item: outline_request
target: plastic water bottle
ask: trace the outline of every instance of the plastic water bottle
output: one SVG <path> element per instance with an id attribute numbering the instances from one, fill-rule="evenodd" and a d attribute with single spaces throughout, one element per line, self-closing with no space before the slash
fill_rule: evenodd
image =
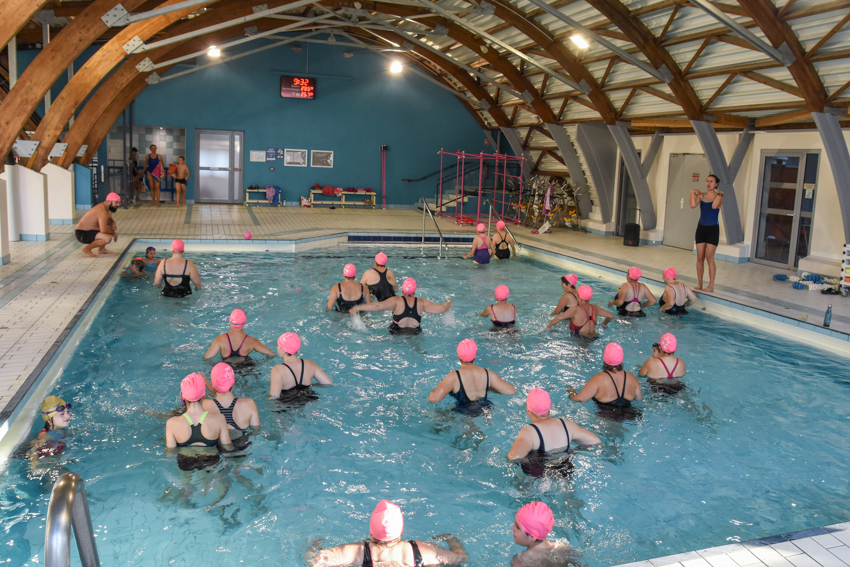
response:
<path id="1" fill-rule="evenodd" d="M 832 306 L 831 303 L 825 313 L 824 321 L 823 326 L 825 327 L 829 327 L 831 322 L 832 312 Z"/>

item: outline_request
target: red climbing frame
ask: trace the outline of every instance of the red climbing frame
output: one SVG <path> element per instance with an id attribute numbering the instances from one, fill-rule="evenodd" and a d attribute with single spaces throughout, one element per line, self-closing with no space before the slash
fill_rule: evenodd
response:
<path id="1" fill-rule="evenodd" d="M 520 207 L 524 179 L 523 175 L 524 159 L 502 154 L 474 154 L 463 152 L 450 152 L 440 151 L 440 182 L 436 214 L 454 219 L 457 224 L 475 224 L 488 218 L 489 210 L 482 211 L 481 202 L 489 197 L 485 194 L 484 168 L 492 167 L 494 183 L 491 201 L 493 205 L 493 213 L 502 220 L 516 224 L 520 224 Z M 473 169 L 476 164 L 478 168 L 477 206 L 474 217 L 464 215 L 463 206 L 465 172 Z M 454 205 L 454 212 L 444 212 L 444 194 L 451 194 L 451 179 L 446 180 L 448 186 L 444 192 L 444 173 L 446 158 L 455 158 L 454 199 L 450 201 L 449 206 Z M 509 184 L 516 185 L 518 191 L 515 202 L 509 192 Z M 512 175 L 509 168 L 513 164 L 519 165 L 519 175 Z M 513 208 L 514 215 L 508 216 Z"/>

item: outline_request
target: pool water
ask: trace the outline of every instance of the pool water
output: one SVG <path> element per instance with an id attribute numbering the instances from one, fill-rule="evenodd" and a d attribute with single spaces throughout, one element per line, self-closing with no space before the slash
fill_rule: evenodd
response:
<path id="1" fill-rule="evenodd" d="M 584 345 L 562 331 L 551 336 L 543 328 L 560 294 L 559 271 L 528 259 L 478 267 L 458 256 L 438 260 L 416 248 L 387 250 L 397 277 L 415 276 L 420 296 L 437 302 L 453 299 L 453 318 L 425 314 L 421 336 L 403 337 L 388 335 L 389 313 L 365 314 L 366 330 L 355 330 L 348 316 L 325 310 L 328 292 L 349 260 L 364 271 L 377 249 L 341 247 L 330 252 L 305 255 L 225 253 L 192 255 L 204 280 L 204 290 L 183 300 L 163 300 L 149 281 L 120 278 L 52 390 L 73 404 L 73 424 L 60 465 L 84 478 L 103 565 L 298 565 L 309 540 L 324 536 L 326 547 L 367 537 L 368 518 L 377 501 L 386 498 L 402 505 L 408 538 L 425 539 L 448 531 L 457 535 L 470 553 L 469 565 L 505 565 L 520 548 L 514 544 L 509 527 L 519 506 L 540 499 L 556 512 L 555 537 L 568 539 L 590 566 L 612 565 L 848 520 L 847 360 L 700 312 L 679 319 L 660 316 L 654 307 L 645 319 L 616 319 L 595 343 Z M 185 474 L 164 451 L 164 420 L 135 408 L 167 412 L 175 407 L 180 379 L 190 372 L 212 368 L 201 357 L 214 337 L 227 329 L 227 315 L 238 306 L 249 315 L 246 331 L 272 348 L 282 332 L 297 331 L 303 340 L 301 355 L 317 362 L 332 378 L 335 386 L 317 389 L 320 400 L 287 412 L 266 398 L 271 361 L 260 363 L 237 381 L 235 393 L 256 399 L 263 425 L 246 458 L 225 461 L 211 470 Z M 651 353 L 651 346 L 666 330 L 675 333 L 688 368 L 686 391 L 673 398 L 645 392 L 641 421 L 620 424 L 598 417 L 593 406 L 568 401 L 566 386 L 579 385 L 600 369 L 602 348 L 611 339 L 622 343 L 627 367 L 640 365 Z M 554 412 L 598 433 L 604 445 L 575 451 L 569 478 L 530 478 L 505 456 L 519 429 L 526 423 L 525 394 L 535 386 L 550 391 Z M 10 459 L 0 480 L 0 564 L 37 566 L 43 562 L 44 529 L 49 471 L 30 471 L 27 459 Z M 518 387 L 516 397 L 490 394 L 495 407 L 484 416 L 472 418 L 451 412 L 452 399 L 431 406 L 426 396 L 447 373 L 458 368 L 455 347 L 463 337 L 478 341 L 478 361 Z M 518 308 L 519 334 L 490 333 L 490 324 L 477 316 L 503 282 Z M 616 285 L 579 273 L 580 283 L 591 283 L 601 305 L 616 293 Z"/>

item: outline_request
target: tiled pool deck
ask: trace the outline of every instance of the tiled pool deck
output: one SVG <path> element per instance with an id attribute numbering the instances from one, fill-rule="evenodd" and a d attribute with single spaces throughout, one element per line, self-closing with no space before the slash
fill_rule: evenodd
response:
<path id="1" fill-rule="evenodd" d="M 119 243 L 111 245 L 116 254 L 96 259 L 85 258 L 73 235 L 74 225 L 51 225 L 51 240 L 44 242 L 11 242 L 11 262 L 0 267 L 0 437 L 5 430 L 9 416 L 47 366 L 112 271 L 119 269 L 118 260 L 133 238 L 167 241 L 177 237 L 186 239 L 190 258 L 192 242 L 244 243 L 244 232 L 253 232 L 254 243 L 300 242 L 299 250 L 342 243 L 351 245 L 372 244 L 377 240 L 390 246 L 421 243 L 422 213 L 414 210 L 342 210 L 200 205 L 156 210 L 144 205 L 115 213 L 120 235 Z M 831 342 L 848 341 L 850 330 L 850 300 L 792 289 L 788 283 L 773 282 L 772 275 L 782 271 L 753 263 L 734 264 L 719 262 L 715 294 L 700 294 L 701 305 L 713 310 L 726 308 L 749 313 L 768 327 L 780 322 L 829 336 Z M 759 567 L 850 567 L 850 523 L 633 563 L 629 567 Z M 529 229 L 516 227 L 513 234 L 534 255 L 567 255 L 577 263 L 606 273 L 610 279 L 633 265 L 640 267 L 649 283 L 661 281 L 660 271 L 671 265 L 677 268 L 681 280 L 692 284 L 695 280 L 695 259 L 689 251 L 659 246 L 624 247 L 620 239 L 560 229 L 549 235 L 531 235 Z M 474 230 L 470 226 L 460 227 L 447 219 L 437 219 L 441 230 L 452 245 L 465 246 Z M 827 304 L 834 305 L 831 329 L 820 326 Z M 561 293 L 557 282 L 547 283 L 554 303 Z M 435 230 L 429 218 L 426 228 L 430 236 Z"/>

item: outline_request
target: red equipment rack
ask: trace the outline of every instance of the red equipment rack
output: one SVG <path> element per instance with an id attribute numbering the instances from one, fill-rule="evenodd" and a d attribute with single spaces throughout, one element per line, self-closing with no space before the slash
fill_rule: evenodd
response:
<path id="1" fill-rule="evenodd" d="M 520 215 L 519 204 L 521 200 L 524 181 L 524 159 L 504 154 L 473 154 L 459 151 L 455 152 L 440 151 L 440 180 L 437 207 L 437 215 L 453 218 L 457 224 L 474 224 L 482 221 L 481 203 L 484 198 L 484 175 L 485 165 L 492 163 L 494 179 L 494 190 L 491 202 L 494 208 L 493 212 L 502 220 L 516 224 L 520 224 Z M 474 219 L 470 216 L 464 216 L 463 209 L 465 171 L 471 168 L 469 164 L 477 162 L 479 168 L 477 198 L 477 205 Z M 444 178 L 445 160 L 447 156 L 456 160 L 454 181 L 455 189 L 455 212 L 443 212 Z M 506 216 L 513 204 L 508 194 L 508 179 L 515 179 L 519 189 L 516 202 L 516 218 Z M 511 164 L 519 164 L 519 175 L 513 175 L 508 172 Z M 486 219 L 489 210 L 483 214 Z M 447 185 L 451 185 L 449 179 Z"/>

